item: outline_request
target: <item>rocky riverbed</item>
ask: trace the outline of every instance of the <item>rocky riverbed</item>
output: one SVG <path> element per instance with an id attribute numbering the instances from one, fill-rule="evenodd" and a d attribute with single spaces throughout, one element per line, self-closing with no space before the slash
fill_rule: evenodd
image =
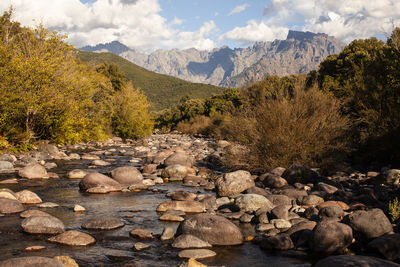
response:
<path id="1" fill-rule="evenodd" d="M 138 141 L 123 142 L 118 137 L 103 143 L 82 144 L 64 147 L 45 145 L 33 152 L 15 155 L 0 154 L 0 266 L 27 266 L 32 263 L 41 266 L 244 266 L 258 266 L 400 266 L 400 236 L 397 226 L 387 218 L 389 201 L 399 195 L 400 170 L 386 168 L 378 172 L 335 173 L 324 177 L 317 171 L 296 164 L 286 169 L 280 167 L 261 175 L 255 175 L 243 170 L 231 172 L 221 171 L 222 159 L 232 145 L 227 142 L 181 135 L 154 135 Z"/>

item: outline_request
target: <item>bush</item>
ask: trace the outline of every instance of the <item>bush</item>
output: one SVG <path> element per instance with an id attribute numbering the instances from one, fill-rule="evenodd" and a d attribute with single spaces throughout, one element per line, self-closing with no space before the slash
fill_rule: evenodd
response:
<path id="1" fill-rule="evenodd" d="M 397 197 L 394 200 L 389 202 L 389 213 L 391 216 L 392 222 L 393 222 L 397 221 L 400 217 L 400 203 Z"/>

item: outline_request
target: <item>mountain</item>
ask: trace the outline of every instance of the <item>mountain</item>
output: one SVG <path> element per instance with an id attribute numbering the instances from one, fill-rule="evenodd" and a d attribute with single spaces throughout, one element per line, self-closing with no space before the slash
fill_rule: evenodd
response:
<path id="1" fill-rule="evenodd" d="M 317 68 L 320 62 L 329 55 L 341 52 L 346 44 L 331 36 L 321 33 L 316 34 L 309 32 L 289 31 L 286 40 L 276 40 L 272 42 L 256 42 L 252 47 L 231 49 L 225 46 L 208 51 L 203 51 L 192 48 L 184 50 L 175 49 L 169 50 L 157 50 L 148 55 L 137 50 L 129 49 L 117 54 L 142 67 L 155 72 L 169 75 L 193 82 L 210 84 L 228 87 L 242 87 L 251 82 L 259 81 L 268 75 L 276 75 L 281 76 L 308 72 Z M 98 46 L 111 52 L 117 50 L 113 47 Z M 94 46 L 81 49 L 96 51 Z M 114 41 L 116 47 L 123 45 Z"/>
<path id="2" fill-rule="evenodd" d="M 78 51 L 77 56 L 83 61 L 93 65 L 101 64 L 106 61 L 110 63 L 116 63 L 125 74 L 128 80 L 132 81 L 134 87 L 141 89 L 152 103 L 154 111 L 159 111 L 176 105 L 182 97 L 187 96 L 194 98 L 206 98 L 215 93 L 221 93 L 225 88 L 212 85 L 197 83 L 193 83 L 170 76 L 159 74 L 145 69 L 121 57 L 109 52 L 95 52 Z"/>
<path id="3" fill-rule="evenodd" d="M 85 51 L 90 52 L 110 52 L 114 54 L 118 55 L 127 51 L 131 50 L 130 48 L 123 44 L 117 41 L 113 41 L 113 42 L 102 44 L 98 44 L 95 46 L 86 46 L 79 49 Z"/>

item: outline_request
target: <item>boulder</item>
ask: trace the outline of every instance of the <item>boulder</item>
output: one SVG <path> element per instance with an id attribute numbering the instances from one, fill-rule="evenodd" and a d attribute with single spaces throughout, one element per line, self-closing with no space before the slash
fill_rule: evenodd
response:
<path id="1" fill-rule="evenodd" d="M 207 242 L 200 239 L 195 236 L 187 234 L 182 234 L 176 238 L 172 244 L 172 247 L 181 249 L 196 248 L 209 248 L 213 246 Z"/>
<path id="2" fill-rule="evenodd" d="M 334 186 L 321 182 L 320 181 L 317 185 L 317 189 L 324 192 L 328 194 L 334 194 L 337 190 L 338 192 L 338 188 Z"/>
<path id="3" fill-rule="evenodd" d="M 86 222 L 82 225 L 82 228 L 92 230 L 108 230 L 115 229 L 121 227 L 125 225 L 119 218 L 111 217 L 101 217 L 103 218 L 98 218 L 92 219 Z"/>
<path id="4" fill-rule="evenodd" d="M 179 151 L 179 150 L 173 154 L 169 156 L 165 159 L 164 164 L 167 166 L 175 165 L 179 165 L 191 167 L 193 165 L 194 161 L 193 157 L 189 155 L 184 151 Z"/>
<path id="5" fill-rule="evenodd" d="M 171 210 L 164 212 L 159 219 L 163 221 L 173 221 L 180 222 L 184 220 L 185 219 L 181 216 L 185 215 L 185 213 L 181 211 L 177 211 Z"/>
<path id="6" fill-rule="evenodd" d="M 323 259 L 317 262 L 313 267 L 339 267 L 337 266 L 344 267 L 381 267 L 400 267 L 400 265 L 396 263 L 373 257 L 354 255 L 356 256 L 346 255 L 341 255 L 337 256 L 331 256 Z"/>
<path id="7" fill-rule="evenodd" d="M 229 197 L 233 197 L 250 188 L 255 186 L 254 180 L 249 172 L 243 170 L 239 170 L 234 172 L 226 173 L 221 177 L 216 180 L 216 184 L 218 195 L 221 197 L 225 196 Z"/>
<path id="8" fill-rule="evenodd" d="M 88 173 L 87 171 L 79 169 L 75 169 L 70 171 L 69 171 L 67 175 L 68 178 L 71 179 L 83 179 Z"/>
<path id="9" fill-rule="evenodd" d="M 241 211 L 248 212 L 252 212 L 257 210 L 260 208 L 264 208 L 271 209 L 275 206 L 265 197 L 257 194 L 245 194 L 240 196 L 235 199 L 235 204 Z"/>
<path id="10" fill-rule="evenodd" d="M 129 185 L 133 184 L 142 183 L 143 179 L 143 176 L 138 169 L 132 166 L 125 166 L 123 167 L 119 167 L 110 172 L 112 173 L 111 174 L 112 178 L 118 182 L 123 185 Z"/>
<path id="11" fill-rule="evenodd" d="M 68 256 L 56 256 L 52 258 L 62 263 L 66 267 L 79 267 L 79 266 L 76 262 L 75 260 Z"/>
<path id="12" fill-rule="evenodd" d="M 2 188 L 1 190 L 0 188 L 0 198 L 5 198 L 15 200 L 17 200 L 17 196 L 13 191 L 6 188 Z"/>
<path id="13" fill-rule="evenodd" d="M 286 169 L 282 175 L 282 177 L 286 179 L 289 184 L 293 184 L 297 182 L 299 182 L 305 184 L 311 182 L 319 176 L 318 173 L 304 166 L 296 164 L 293 164 L 295 165 L 291 165 L 288 169 Z"/>
<path id="14" fill-rule="evenodd" d="M 33 216 L 26 218 L 22 221 L 21 225 L 24 231 L 28 233 L 35 234 L 59 234 L 64 232 L 65 231 L 65 227 L 63 223 L 58 218 L 51 216 Z"/>
<path id="15" fill-rule="evenodd" d="M 35 193 L 28 190 L 23 190 L 16 193 L 16 194 L 18 201 L 19 201 L 24 204 L 38 204 L 42 203 L 42 201 L 40 197 L 36 194 Z"/>
<path id="16" fill-rule="evenodd" d="M 95 166 L 108 166 L 112 164 L 110 163 L 99 159 L 97 160 L 92 161 L 92 162 L 91 164 Z"/>
<path id="17" fill-rule="evenodd" d="M 344 212 L 343 209 L 338 206 L 328 206 L 319 210 L 319 214 L 318 214 L 320 218 L 333 218 L 337 219 L 342 217 L 344 216 Z"/>
<path id="18" fill-rule="evenodd" d="M 13 266 L 18 267 L 33 267 L 37 266 L 56 267 L 65 267 L 65 265 L 58 261 L 57 260 L 45 257 L 31 256 L 33 257 L 25 257 L 13 258 L 5 260 L 0 262 L 0 267 L 9 267 Z"/>
<path id="19" fill-rule="evenodd" d="M 171 165 L 169 166 L 168 166 L 162 171 L 161 176 L 164 178 L 173 178 L 181 180 L 187 176 L 188 172 L 186 167 L 182 165 Z"/>
<path id="20" fill-rule="evenodd" d="M 276 219 L 280 219 L 289 220 L 289 209 L 292 207 L 288 205 L 279 205 L 275 207 L 270 211 L 270 213 L 272 218 Z"/>
<path id="21" fill-rule="evenodd" d="M 11 163 L 13 163 L 17 160 L 15 156 L 13 155 L 5 154 L 1 154 L 0 157 L 0 161 L 7 161 Z"/>
<path id="22" fill-rule="evenodd" d="M 216 253 L 213 251 L 206 249 L 187 249 L 179 252 L 178 256 L 181 258 L 196 259 L 203 259 L 212 257 L 216 256 Z"/>
<path id="23" fill-rule="evenodd" d="M 193 201 L 196 197 L 197 195 L 194 193 L 189 192 L 182 190 L 178 190 L 167 194 L 166 196 L 172 199 L 172 200 L 185 201 L 185 200 L 189 201 Z"/>
<path id="24" fill-rule="evenodd" d="M 96 240 L 90 235 L 85 233 L 73 230 L 71 230 L 50 238 L 47 241 L 64 245 L 75 246 L 86 246 L 95 243 Z"/>
<path id="25" fill-rule="evenodd" d="M 18 175 L 23 178 L 33 179 L 48 178 L 46 168 L 39 164 L 30 164 L 26 166 L 19 170 Z"/>
<path id="26" fill-rule="evenodd" d="M 151 231 L 149 231 L 145 229 L 136 228 L 136 229 L 131 230 L 130 235 L 135 238 L 144 239 L 153 239 L 154 237 Z"/>
<path id="27" fill-rule="evenodd" d="M 88 174 L 80 181 L 79 186 L 80 189 L 86 191 L 93 188 L 101 188 L 105 190 L 105 192 L 109 192 L 120 191 L 122 190 L 121 184 L 107 176 L 104 175 L 96 172 L 93 172 Z"/>
<path id="28" fill-rule="evenodd" d="M 262 240 L 260 244 L 261 248 L 268 250 L 280 250 L 282 251 L 294 249 L 294 245 L 289 235 L 285 234 L 279 234 L 277 235 L 268 237 Z"/>
<path id="29" fill-rule="evenodd" d="M 287 181 L 283 178 L 275 174 L 271 173 L 266 173 L 261 176 L 260 176 L 259 180 L 263 182 L 264 186 L 271 188 L 276 188 L 283 187 L 288 185 Z"/>
<path id="30" fill-rule="evenodd" d="M 223 217 L 215 215 L 203 213 L 195 215 L 187 219 L 180 224 L 177 231 L 178 234 L 188 234 L 193 235 L 200 239 L 209 243 L 212 245 L 237 245 L 243 243 L 243 236 L 239 228 L 234 224 L 227 219 Z"/>
<path id="31" fill-rule="evenodd" d="M 303 197 L 301 201 L 301 205 L 308 206 L 316 206 L 323 203 L 324 201 L 325 200 L 321 197 L 316 195 L 309 195 L 304 197 Z"/>
<path id="32" fill-rule="evenodd" d="M 319 210 L 325 207 L 333 206 L 337 206 L 341 208 L 345 211 L 350 209 L 350 207 L 345 203 L 341 201 L 326 201 L 318 205 L 318 208 Z"/>
<path id="33" fill-rule="evenodd" d="M 386 184 L 393 185 L 398 185 L 400 182 L 400 170 L 398 169 L 390 169 L 386 171 L 383 174 L 384 182 L 385 180 Z"/>
<path id="34" fill-rule="evenodd" d="M 33 209 L 29 210 L 27 210 L 21 213 L 20 216 L 22 218 L 26 218 L 36 216 L 51 216 L 51 215 L 45 212 L 39 210 Z"/>
<path id="35" fill-rule="evenodd" d="M 368 248 L 373 252 L 378 252 L 385 258 L 389 260 L 395 260 L 400 259 L 400 234 L 396 233 L 397 234 L 386 234 L 379 237 L 375 239 L 368 243 Z"/>
<path id="36" fill-rule="evenodd" d="M 24 211 L 24 208 L 22 204 L 17 200 L 6 198 L 0 197 L 0 214 L 7 214 L 16 213 Z"/>
<path id="37" fill-rule="evenodd" d="M 311 238 L 311 246 L 312 250 L 316 253 L 328 255 L 330 254 L 343 252 L 346 248 L 352 244 L 353 236 L 352 229 L 348 225 L 344 224 L 331 220 L 325 220 L 318 223 L 313 230 Z"/>
<path id="38" fill-rule="evenodd" d="M 12 163 L 8 161 L 0 161 L 0 173 L 11 173 L 15 171 L 14 167 Z"/>
<path id="39" fill-rule="evenodd" d="M 203 203 L 196 201 L 166 201 L 162 203 L 157 207 L 157 212 L 164 212 L 170 210 L 177 210 L 190 213 L 200 213 L 205 211 L 205 207 Z"/>
<path id="40" fill-rule="evenodd" d="M 161 235 L 160 240 L 163 241 L 169 240 L 174 238 L 175 232 L 173 228 L 169 227 L 165 227 Z"/>
<path id="41" fill-rule="evenodd" d="M 383 212 L 382 210 L 378 209 L 373 209 L 366 211 L 360 210 L 353 213 L 345 217 L 347 223 L 360 238 L 370 239 L 378 237 L 382 235 L 393 231 L 393 228 L 389 220 Z"/>

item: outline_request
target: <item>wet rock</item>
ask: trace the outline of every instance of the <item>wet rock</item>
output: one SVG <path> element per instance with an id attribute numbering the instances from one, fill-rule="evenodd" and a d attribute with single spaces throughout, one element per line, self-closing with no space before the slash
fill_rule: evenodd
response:
<path id="1" fill-rule="evenodd" d="M 173 221 L 180 222 L 184 220 L 184 218 L 180 216 L 185 215 L 185 213 L 183 212 L 170 210 L 165 212 L 158 218 L 163 221 Z"/>
<path id="2" fill-rule="evenodd" d="M 264 232 L 268 231 L 272 229 L 275 229 L 275 226 L 273 224 L 267 223 L 261 223 L 256 226 L 256 230 L 259 232 Z"/>
<path id="3" fill-rule="evenodd" d="M 133 247 L 135 251 L 140 251 L 146 249 L 150 247 L 150 245 L 140 242 L 136 242 Z"/>
<path id="4" fill-rule="evenodd" d="M 264 186 L 271 188 L 278 188 L 283 187 L 288 185 L 288 182 L 283 178 L 275 174 L 270 173 L 266 173 L 261 176 L 260 176 L 259 180 L 263 182 Z"/>
<path id="5" fill-rule="evenodd" d="M 73 230 L 71 230 L 63 233 L 59 235 L 49 238 L 48 241 L 51 242 L 60 244 L 64 245 L 75 246 L 86 246 L 95 243 L 96 241 L 93 237 L 88 234 L 81 232 Z"/>
<path id="6" fill-rule="evenodd" d="M 5 154 L 1 154 L 0 157 L 0 161 L 7 161 L 11 163 L 13 163 L 17 160 L 15 156 L 13 155 Z"/>
<path id="7" fill-rule="evenodd" d="M 8 161 L 0 161 L 0 173 L 11 173 L 15 171 L 14 167 L 12 163 Z"/>
<path id="8" fill-rule="evenodd" d="M 313 221 L 310 221 L 306 220 L 304 221 L 303 221 L 294 225 L 288 230 L 285 233 L 291 236 L 296 235 L 296 233 L 297 233 L 304 230 L 313 230 L 315 227 L 317 223 Z"/>
<path id="9" fill-rule="evenodd" d="M 218 195 L 223 197 L 224 196 L 233 197 L 250 188 L 255 186 L 254 181 L 249 172 L 241 170 L 233 172 L 226 173 L 221 177 L 217 179 L 216 184 Z"/>
<path id="10" fill-rule="evenodd" d="M 39 164 L 31 164 L 29 165 L 28 165 L 19 170 L 18 175 L 23 178 L 33 179 L 48 178 L 46 168 Z"/>
<path id="11" fill-rule="evenodd" d="M 153 239 L 154 237 L 151 231 L 145 230 L 146 229 L 135 228 L 137 229 L 133 229 L 130 233 L 131 236 L 135 238 L 144 239 Z"/>
<path id="12" fill-rule="evenodd" d="M 280 229 L 288 229 L 292 227 L 292 225 L 288 220 L 280 219 L 274 219 L 269 222 L 275 226 L 275 228 Z"/>
<path id="13" fill-rule="evenodd" d="M 0 198 L 5 198 L 14 200 L 18 200 L 17 197 L 17 195 L 11 190 L 4 188 L 2 189 L 0 189 Z"/>
<path id="14" fill-rule="evenodd" d="M 18 267 L 31 267 L 36 266 L 57 267 L 65 267 L 65 265 L 58 261 L 54 259 L 43 257 L 31 256 L 33 257 L 26 257 L 14 258 L 6 260 L 0 262 L 0 267 L 9 267 L 13 266 Z"/>
<path id="15" fill-rule="evenodd" d="M 142 182 L 144 185 L 150 187 L 155 185 L 155 181 L 154 181 L 151 179 L 144 179 Z"/>
<path id="16" fill-rule="evenodd" d="M 185 201 L 185 200 L 190 201 L 194 200 L 197 196 L 196 194 L 182 190 L 178 190 L 167 194 L 166 196 L 172 199 L 172 200 Z"/>
<path id="17" fill-rule="evenodd" d="M 297 182 L 300 182 L 305 184 L 310 182 L 315 179 L 319 176 L 316 172 L 304 166 L 296 164 L 293 165 L 292 165 L 287 169 L 286 169 L 282 175 L 282 177 L 286 179 L 289 184 L 293 184 Z"/>
<path id="18" fill-rule="evenodd" d="M 292 199 L 285 195 L 279 195 L 274 194 L 266 196 L 267 199 L 271 201 L 274 206 L 285 205 L 291 205 L 292 203 Z"/>
<path id="19" fill-rule="evenodd" d="M 316 206 L 323 203 L 324 201 L 324 199 L 323 198 L 316 195 L 309 195 L 304 197 L 303 197 L 301 201 L 301 205 L 308 206 Z"/>
<path id="20" fill-rule="evenodd" d="M 321 182 L 320 181 L 317 185 L 318 190 L 322 191 L 329 194 L 334 194 L 337 190 L 338 192 L 338 188 L 334 186 Z"/>
<path id="21" fill-rule="evenodd" d="M 24 208 L 22 204 L 17 200 L 10 199 L 6 198 L 0 198 L 0 214 L 7 214 L 16 213 L 24 211 Z"/>
<path id="22" fill-rule="evenodd" d="M 239 219 L 240 222 L 243 223 L 250 223 L 253 219 L 254 217 L 255 216 L 247 213 L 244 213 Z"/>
<path id="23" fill-rule="evenodd" d="M 93 188 L 102 188 L 107 192 L 121 191 L 122 189 L 121 184 L 107 176 L 104 175 L 96 172 L 95 172 L 87 174 L 81 181 L 80 180 L 79 187 L 80 189 L 86 191 Z"/>
<path id="24" fill-rule="evenodd" d="M 246 194 L 240 196 L 235 199 L 235 205 L 242 211 L 246 212 L 250 212 L 255 211 L 262 207 L 269 208 L 267 209 L 271 209 L 274 207 L 273 205 L 267 198 L 257 194 Z"/>
<path id="25" fill-rule="evenodd" d="M 281 205 L 277 206 L 270 211 L 271 217 L 276 219 L 280 219 L 289 220 L 289 210 L 291 206 L 287 205 Z"/>
<path id="26" fill-rule="evenodd" d="M 69 154 L 70 159 L 73 160 L 80 160 L 81 158 L 79 154 L 75 153 L 70 153 L 72 154 Z"/>
<path id="27" fill-rule="evenodd" d="M 43 208 L 55 208 L 60 206 L 56 203 L 50 202 L 45 202 L 40 204 L 39 203 L 38 207 Z"/>
<path id="28" fill-rule="evenodd" d="M 169 240 L 174 238 L 175 232 L 173 228 L 169 227 L 165 227 L 162 234 L 160 238 L 161 241 L 164 241 Z"/>
<path id="29" fill-rule="evenodd" d="M 181 258 L 198 259 L 203 259 L 212 257 L 216 256 L 216 253 L 213 251 L 206 249 L 185 249 L 187 250 L 183 250 L 177 255 Z"/>
<path id="30" fill-rule="evenodd" d="M 325 201 L 325 202 L 318 205 L 318 209 L 321 209 L 325 207 L 332 206 L 337 206 L 341 208 L 345 211 L 350 209 L 350 207 L 345 203 L 341 201 Z"/>
<path id="31" fill-rule="evenodd" d="M 343 217 L 345 213 L 344 213 L 343 209 L 337 206 L 327 206 L 329 207 L 325 207 L 320 210 L 319 209 L 319 214 L 318 214 L 320 218 L 335 218 L 337 219 Z"/>
<path id="32" fill-rule="evenodd" d="M 23 250 L 26 252 L 40 251 L 46 249 L 46 247 L 44 246 L 29 246 L 31 247 L 27 247 Z"/>
<path id="33" fill-rule="evenodd" d="M 68 256 L 56 256 L 52 258 L 62 263 L 66 267 L 79 267 L 79 266 L 76 262 L 75 260 Z"/>
<path id="34" fill-rule="evenodd" d="M 155 173 L 157 168 L 157 164 L 148 164 L 144 166 L 143 165 L 142 173 L 145 174 L 150 174 Z"/>
<path id="35" fill-rule="evenodd" d="M 196 201 L 166 201 L 162 203 L 157 207 L 157 212 L 164 212 L 170 210 L 179 210 L 184 212 L 195 213 L 205 212 L 205 207 L 203 203 Z"/>
<path id="36" fill-rule="evenodd" d="M 385 258 L 389 260 L 395 260 L 400 259 L 400 234 L 396 233 L 397 234 L 386 234 L 379 237 L 375 239 L 368 243 L 368 247 L 372 252 L 376 252 L 377 251 Z"/>
<path id="37" fill-rule="evenodd" d="M 132 166 L 126 166 L 124 167 L 119 167 L 111 171 L 112 178 L 118 182 L 123 185 L 130 185 L 140 183 L 142 183 L 143 179 L 143 176 L 138 169 Z"/>
<path id="38" fill-rule="evenodd" d="M 85 212 L 86 210 L 83 206 L 79 205 L 75 205 L 73 209 L 74 212 Z"/>
<path id="39" fill-rule="evenodd" d="M 111 165 L 110 163 L 102 160 L 97 159 L 99 160 L 95 160 L 91 162 L 93 163 L 90 164 L 97 166 L 107 166 Z"/>
<path id="40" fill-rule="evenodd" d="M 348 225 L 344 224 L 331 220 L 325 220 L 320 222 L 319 222 L 313 230 L 311 238 L 311 244 L 312 250 L 316 253 L 321 253 L 327 255 L 335 253 L 339 253 L 343 252 L 346 248 L 352 244 L 353 236 L 352 229 Z"/>
<path id="41" fill-rule="evenodd" d="M 57 164 L 53 162 L 48 162 L 43 166 L 47 169 L 50 169 L 57 168 Z"/>
<path id="42" fill-rule="evenodd" d="M 71 179 L 83 179 L 88 173 L 87 171 L 79 169 L 75 169 L 70 171 L 69 171 L 67 175 L 68 178 Z"/>
<path id="43" fill-rule="evenodd" d="M 23 204 L 37 204 L 42 203 L 42 201 L 40 197 L 36 194 L 35 193 L 28 190 L 23 190 L 21 191 L 16 193 L 17 199 Z"/>
<path id="44" fill-rule="evenodd" d="M 268 250 L 280 250 L 282 251 L 294 249 L 294 245 L 289 235 L 285 234 L 276 234 L 278 235 L 268 237 L 263 240 L 260 244 L 261 248 Z"/>
<path id="45" fill-rule="evenodd" d="M 99 156 L 92 154 L 85 154 L 81 156 L 81 159 L 84 160 L 99 160 L 100 158 Z"/>
<path id="46" fill-rule="evenodd" d="M 215 215 L 203 213 L 195 215 L 187 219 L 180 224 L 177 231 L 178 234 L 188 234 L 193 235 L 213 245 L 235 245 L 243 243 L 243 237 L 241 232 L 238 227 L 231 222 L 227 219 L 223 217 Z"/>
<path id="47" fill-rule="evenodd" d="M 393 228 L 389 220 L 383 212 L 382 210 L 378 209 L 373 209 L 368 211 L 357 211 L 347 216 L 346 217 L 346 222 L 353 230 L 357 234 L 364 238 L 369 239 L 375 238 L 387 233 L 392 232 Z"/>
<path id="48" fill-rule="evenodd" d="M 63 223 L 58 218 L 51 216 L 30 216 L 32 217 L 25 218 L 21 223 L 21 225 L 24 231 L 28 233 L 35 234 L 59 234 L 64 232 L 65 231 L 65 227 Z"/>
<path id="49" fill-rule="evenodd" d="M 357 256 L 345 255 L 341 255 L 337 256 L 331 256 L 323 259 L 317 262 L 314 267 L 356 267 L 360 266 L 365 267 L 400 267 L 400 265 L 393 262 L 388 261 L 372 257 L 365 256 L 361 256 L 355 255 Z"/>
<path id="50" fill-rule="evenodd" d="M 209 248 L 213 246 L 207 242 L 200 239 L 195 236 L 187 234 L 182 234 L 176 238 L 172 244 L 172 247 L 181 249 L 198 248 Z"/>
<path id="51" fill-rule="evenodd" d="M 26 218 L 36 216 L 51 216 L 51 215 L 45 212 L 39 210 L 33 209 L 29 210 L 27 210 L 21 213 L 20 216 L 22 218 Z"/>
<path id="52" fill-rule="evenodd" d="M 115 229 L 121 227 L 125 225 L 119 218 L 111 217 L 105 217 L 103 218 L 98 218 L 92 219 L 86 222 L 82 225 L 82 228 L 92 230 L 108 230 Z"/>
<path id="53" fill-rule="evenodd" d="M 179 165 L 191 167 L 193 165 L 194 161 L 193 157 L 187 154 L 186 152 L 182 151 L 178 151 L 173 154 L 169 156 L 165 159 L 164 164 L 167 166 L 175 165 Z"/>
<path id="54" fill-rule="evenodd" d="M 279 194 L 284 195 L 292 199 L 297 199 L 299 198 L 308 196 L 308 193 L 304 190 L 300 190 L 292 188 L 287 188 L 279 191 Z"/>

